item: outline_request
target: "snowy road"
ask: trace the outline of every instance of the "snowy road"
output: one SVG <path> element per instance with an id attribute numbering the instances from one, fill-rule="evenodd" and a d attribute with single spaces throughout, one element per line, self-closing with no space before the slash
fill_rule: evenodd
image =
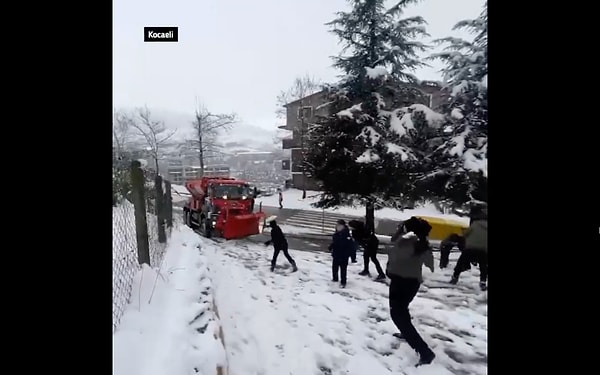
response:
<path id="1" fill-rule="evenodd" d="M 387 286 L 357 275 L 361 268 L 360 263 L 349 267 L 349 278 L 347 288 L 342 290 L 337 283 L 331 282 L 329 254 L 290 250 L 300 269 L 297 273 L 290 273 L 290 268 L 283 256 L 278 259 L 279 266 L 273 274 L 268 270 L 271 248 L 238 240 L 220 244 L 201 238 L 202 252 L 210 265 L 209 275 L 212 281 L 224 331 L 227 356 L 231 375 L 313 375 L 458 374 L 487 374 L 487 294 L 479 290 L 477 280 L 478 271 L 464 272 L 458 287 L 447 284 L 451 270 L 431 272 L 425 270 L 425 282 L 411 306 L 411 313 L 416 326 L 438 356 L 432 365 L 415 368 L 417 356 L 406 343 L 391 336 L 396 330 L 389 317 Z M 385 255 L 379 257 L 385 265 Z"/>

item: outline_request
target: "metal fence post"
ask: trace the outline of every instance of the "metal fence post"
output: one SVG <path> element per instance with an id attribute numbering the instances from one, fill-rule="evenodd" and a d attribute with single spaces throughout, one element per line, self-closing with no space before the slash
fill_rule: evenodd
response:
<path id="1" fill-rule="evenodd" d="M 165 228 L 165 199 L 162 184 L 162 178 L 158 173 L 155 177 L 155 211 L 157 219 L 157 225 L 158 243 L 166 243 L 167 241 L 166 233 Z"/>
<path id="2" fill-rule="evenodd" d="M 138 262 L 140 265 L 145 263 L 150 265 L 150 259 L 149 242 L 148 229 L 146 217 L 146 205 L 144 193 L 145 185 L 144 175 L 139 161 L 135 160 L 131 164 L 131 173 L 132 195 L 134 207 L 135 223 L 138 257 Z"/>
<path id="3" fill-rule="evenodd" d="M 172 228 L 173 224 L 173 210 L 172 193 L 172 189 L 170 181 L 166 180 L 165 181 L 165 202 L 166 200 L 165 208 L 166 212 L 165 213 L 166 224 L 168 228 Z"/>

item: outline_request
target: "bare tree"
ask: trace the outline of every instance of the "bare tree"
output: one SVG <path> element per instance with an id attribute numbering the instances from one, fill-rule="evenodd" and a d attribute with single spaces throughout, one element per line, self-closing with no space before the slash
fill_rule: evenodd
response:
<path id="1" fill-rule="evenodd" d="M 312 114 L 307 114 L 305 108 L 312 105 L 310 96 L 322 90 L 322 82 L 307 74 L 296 78 L 290 88 L 285 91 L 281 91 L 277 98 L 277 108 L 276 113 L 279 118 L 286 118 L 287 112 L 285 106 L 290 103 L 295 101 L 299 101 L 298 122 L 294 127 L 300 135 L 300 148 L 304 154 L 306 126 L 305 122 Z M 303 179 L 302 188 L 302 199 L 306 199 L 306 176 L 304 166 L 302 166 Z"/>
<path id="2" fill-rule="evenodd" d="M 120 111 L 115 111 L 113 119 L 113 126 L 112 130 L 113 138 L 113 146 L 115 149 L 115 155 L 117 159 L 121 158 L 124 151 L 125 151 L 131 140 L 132 134 L 132 127 L 133 121 L 132 117 L 123 110 L 118 110 Z"/>
<path id="3" fill-rule="evenodd" d="M 192 124 L 194 131 L 194 139 L 187 140 L 198 153 L 201 176 L 204 176 L 205 162 L 205 158 L 221 154 L 220 147 L 217 140 L 220 132 L 230 130 L 233 125 L 238 122 L 238 117 L 235 113 L 225 114 L 216 114 L 212 113 L 204 106 L 200 104 L 195 112 L 195 118 Z"/>
<path id="4" fill-rule="evenodd" d="M 286 110 L 285 105 L 292 102 L 303 99 L 310 95 L 321 91 L 322 87 L 322 81 L 311 76 L 307 72 L 307 74 L 295 78 L 292 86 L 288 89 L 280 92 L 276 100 L 277 104 L 276 115 L 280 118 L 286 118 Z"/>
<path id="5" fill-rule="evenodd" d="M 139 134 L 145 141 L 147 149 L 154 161 L 156 172 L 159 175 L 159 161 L 165 146 L 169 146 L 169 140 L 173 137 L 176 132 L 176 130 L 167 129 L 163 121 L 153 121 L 151 118 L 151 114 L 148 108 L 144 107 L 136 110 L 137 118 L 130 125 L 137 130 Z"/>

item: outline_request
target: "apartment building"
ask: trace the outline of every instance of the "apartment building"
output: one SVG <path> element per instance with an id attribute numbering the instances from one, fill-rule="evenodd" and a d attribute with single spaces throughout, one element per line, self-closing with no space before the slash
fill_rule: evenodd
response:
<path id="1" fill-rule="evenodd" d="M 286 124 L 278 128 L 292 131 L 292 138 L 282 139 L 282 148 L 285 150 L 290 150 L 290 160 L 282 160 L 282 169 L 287 170 L 291 170 L 292 178 L 292 187 L 299 189 L 314 190 L 318 190 L 318 183 L 303 173 L 302 167 L 303 153 L 305 149 L 304 140 L 304 136 L 309 124 L 316 122 L 317 115 L 327 115 L 326 96 L 324 90 L 313 94 L 289 103 L 285 106 L 286 110 Z M 446 97 L 446 95 L 441 89 L 441 83 L 433 81 L 422 81 L 416 88 L 422 91 L 428 98 L 428 106 L 433 109 L 437 109 Z"/>

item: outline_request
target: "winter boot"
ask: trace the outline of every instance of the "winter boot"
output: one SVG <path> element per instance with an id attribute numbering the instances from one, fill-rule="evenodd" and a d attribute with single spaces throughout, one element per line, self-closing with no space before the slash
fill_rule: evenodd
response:
<path id="1" fill-rule="evenodd" d="M 364 276 L 370 276 L 370 272 L 366 270 L 364 270 L 360 272 L 359 275 Z"/>
<path id="2" fill-rule="evenodd" d="M 292 272 L 294 272 L 298 271 L 298 269 L 296 263 L 294 263 L 296 262 L 292 263 Z"/>
<path id="3" fill-rule="evenodd" d="M 429 348 L 428 351 L 420 354 L 420 358 L 418 363 L 414 366 L 416 367 L 420 367 L 418 366 L 429 364 L 434 360 L 435 356 L 435 354 Z"/>
<path id="4" fill-rule="evenodd" d="M 376 277 L 375 281 L 382 281 L 386 279 L 386 276 L 384 274 L 380 274 Z"/>
<path id="5" fill-rule="evenodd" d="M 485 281 L 481 281 L 479 285 L 480 285 L 480 288 L 482 291 L 486 291 L 487 289 L 487 283 Z"/>
<path id="6" fill-rule="evenodd" d="M 270 268 L 270 271 L 273 272 L 274 272 L 275 266 L 273 263 Z"/>
<path id="7" fill-rule="evenodd" d="M 453 275 L 450 280 L 449 283 L 453 285 L 457 284 L 458 282 L 458 277 L 454 275 Z"/>

